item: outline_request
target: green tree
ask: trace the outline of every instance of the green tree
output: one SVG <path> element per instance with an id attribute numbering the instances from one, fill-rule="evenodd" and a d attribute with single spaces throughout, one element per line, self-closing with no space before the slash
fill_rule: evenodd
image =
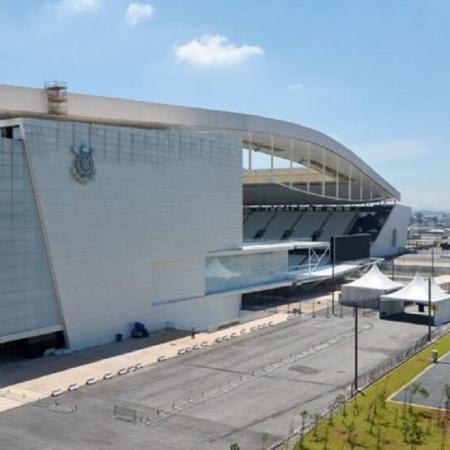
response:
<path id="1" fill-rule="evenodd" d="M 320 421 L 320 414 L 316 414 L 318 413 L 314 414 L 314 427 L 312 432 L 314 440 L 317 442 L 319 439 L 318 432 Z"/>
<path id="2" fill-rule="evenodd" d="M 305 450 L 304 442 L 304 438 L 306 427 L 306 421 L 309 415 L 307 411 L 305 410 L 303 410 L 300 415 L 301 419 L 301 436 L 299 444 L 299 450 Z"/>
<path id="3" fill-rule="evenodd" d="M 442 421 L 441 447 L 441 450 L 446 450 L 447 443 L 448 439 L 448 429 L 450 426 L 450 384 L 446 384 L 443 389 L 443 393 L 445 401 L 445 415 Z"/>
<path id="4" fill-rule="evenodd" d="M 346 432 L 346 442 L 351 446 L 349 447 L 353 450 L 357 445 L 357 434 L 355 425 L 353 421 L 350 423 L 346 424 L 345 428 Z"/>
<path id="5" fill-rule="evenodd" d="M 424 398 L 428 397 L 429 395 L 428 391 L 419 383 L 413 383 L 408 389 L 408 407 L 402 418 L 402 429 L 404 442 L 410 444 L 413 450 L 423 443 L 425 432 L 420 423 L 421 415 L 413 410 L 412 403 L 414 395 L 419 395 Z"/>
<path id="6" fill-rule="evenodd" d="M 266 450 L 266 446 L 268 442 L 269 438 L 269 433 L 265 432 L 261 434 L 262 450 Z"/>
<path id="7" fill-rule="evenodd" d="M 329 442 L 330 426 L 329 422 L 326 422 L 325 427 L 323 443 L 324 443 L 323 448 L 323 450 L 328 450 L 329 447 L 328 446 Z"/>
<path id="8" fill-rule="evenodd" d="M 336 396 L 336 402 L 338 407 L 343 409 L 342 410 L 343 416 L 345 417 L 347 416 L 346 405 L 346 399 L 345 395 L 341 393 Z"/>
<path id="9" fill-rule="evenodd" d="M 415 395 L 419 395 L 424 398 L 426 398 L 429 396 L 429 392 L 420 384 L 422 383 L 416 383 L 412 384 L 408 390 L 409 390 L 409 410 L 412 411 L 412 404 L 413 398 Z"/>
<path id="10" fill-rule="evenodd" d="M 445 400 L 445 408 L 447 412 L 450 412 L 450 384 L 446 384 L 443 389 L 443 393 Z"/>

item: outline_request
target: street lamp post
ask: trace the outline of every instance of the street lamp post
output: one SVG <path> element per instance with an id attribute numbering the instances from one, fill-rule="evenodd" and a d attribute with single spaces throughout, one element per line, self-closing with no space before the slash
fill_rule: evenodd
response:
<path id="1" fill-rule="evenodd" d="M 431 299 L 431 278 L 429 278 L 428 281 L 428 340 L 430 343 L 432 339 L 431 326 L 431 322 L 432 318 L 431 313 L 431 304 L 432 306 Z"/>
<path id="2" fill-rule="evenodd" d="M 335 238 L 334 235 L 331 239 L 332 253 L 332 314 L 334 317 L 335 313 Z"/>
<path id="3" fill-rule="evenodd" d="M 431 250 L 431 264 L 432 262 L 431 271 L 431 277 L 434 278 L 434 274 L 435 270 L 434 265 L 435 267 L 434 260 L 434 245 Z"/>
<path id="4" fill-rule="evenodd" d="M 355 392 L 358 392 L 358 308 L 355 302 L 354 307 L 354 311 L 355 323 L 354 328 L 355 332 L 354 347 L 354 382 Z"/>

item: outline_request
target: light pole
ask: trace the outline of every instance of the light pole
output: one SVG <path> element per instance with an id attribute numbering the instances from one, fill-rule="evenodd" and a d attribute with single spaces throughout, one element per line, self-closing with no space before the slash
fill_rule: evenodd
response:
<path id="1" fill-rule="evenodd" d="M 393 256 L 392 261 L 392 280 L 395 281 L 395 259 Z"/>
<path id="2" fill-rule="evenodd" d="M 355 392 L 358 392 L 358 308 L 356 303 L 355 302 L 354 307 L 355 324 L 354 326 L 355 330 L 354 349 L 354 380 Z"/>
<path id="3" fill-rule="evenodd" d="M 335 237 L 333 236 L 330 243 L 332 247 L 332 314 L 334 317 L 335 313 Z"/>
<path id="4" fill-rule="evenodd" d="M 435 272 L 434 265 L 434 244 L 431 250 L 431 277 L 434 278 L 434 270 Z"/>
<path id="5" fill-rule="evenodd" d="M 431 313 L 431 278 L 429 278 L 428 281 L 428 340 L 430 343 L 432 339 L 431 326 L 431 318 L 432 320 Z"/>

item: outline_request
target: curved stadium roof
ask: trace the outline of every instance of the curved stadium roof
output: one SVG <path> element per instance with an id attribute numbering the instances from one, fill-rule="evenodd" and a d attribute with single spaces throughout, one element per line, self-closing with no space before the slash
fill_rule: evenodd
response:
<path id="1" fill-rule="evenodd" d="M 272 161 L 276 156 L 311 169 L 320 176 L 319 180 L 307 177 L 303 181 L 296 169 L 291 170 L 292 179 L 278 177 L 276 168 L 266 171 L 267 181 L 249 182 L 244 184 L 244 204 L 329 203 L 356 203 L 400 200 L 400 193 L 347 147 L 320 132 L 294 123 L 252 115 L 154 103 L 80 94 L 67 93 L 68 111 L 61 119 L 128 126 L 189 129 L 200 132 L 215 133 L 240 139 L 243 147 L 270 155 Z M 0 85 L 0 118 L 35 117 L 56 118 L 48 112 L 46 89 L 40 89 Z"/>

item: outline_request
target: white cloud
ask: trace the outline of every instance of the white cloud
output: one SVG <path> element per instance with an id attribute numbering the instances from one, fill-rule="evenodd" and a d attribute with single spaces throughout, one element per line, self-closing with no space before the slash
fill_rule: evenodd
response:
<path id="1" fill-rule="evenodd" d="M 298 90 L 302 88 L 303 88 L 303 84 L 302 83 L 298 83 L 293 85 L 288 86 L 288 89 L 291 90 Z"/>
<path id="2" fill-rule="evenodd" d="M 61 0 L 60 4 L 60 8 L 62 12 L 67 13 L 78 13 L 91 11 L 96 9 L 100 6 L 101 0 Z"/>
<path id="3" fill-rule="evenodd" d="M 237 45 L 229 41 L 228 37 L 217 35 L 209 35 L 205 34 L 183 45 L 176 47 L 175 51 L 179 60 L 188 62 L 199 65 L 206 66 L 236 65 L 242 62 L 252 56 L 258 55 L 262 55 L 264 52 L 262 48 L 258 46 L 246 45 Z"/>
<path id="4" fill-rule="evenodd" d="M 152 5 L 145 3 L 131 3 L 128 7 L 126 13 L 126 20 L 128 25 L 132 27 L 136 26 L 144 21 L 149 19 L 154 13 L 154 9 Z"/>

